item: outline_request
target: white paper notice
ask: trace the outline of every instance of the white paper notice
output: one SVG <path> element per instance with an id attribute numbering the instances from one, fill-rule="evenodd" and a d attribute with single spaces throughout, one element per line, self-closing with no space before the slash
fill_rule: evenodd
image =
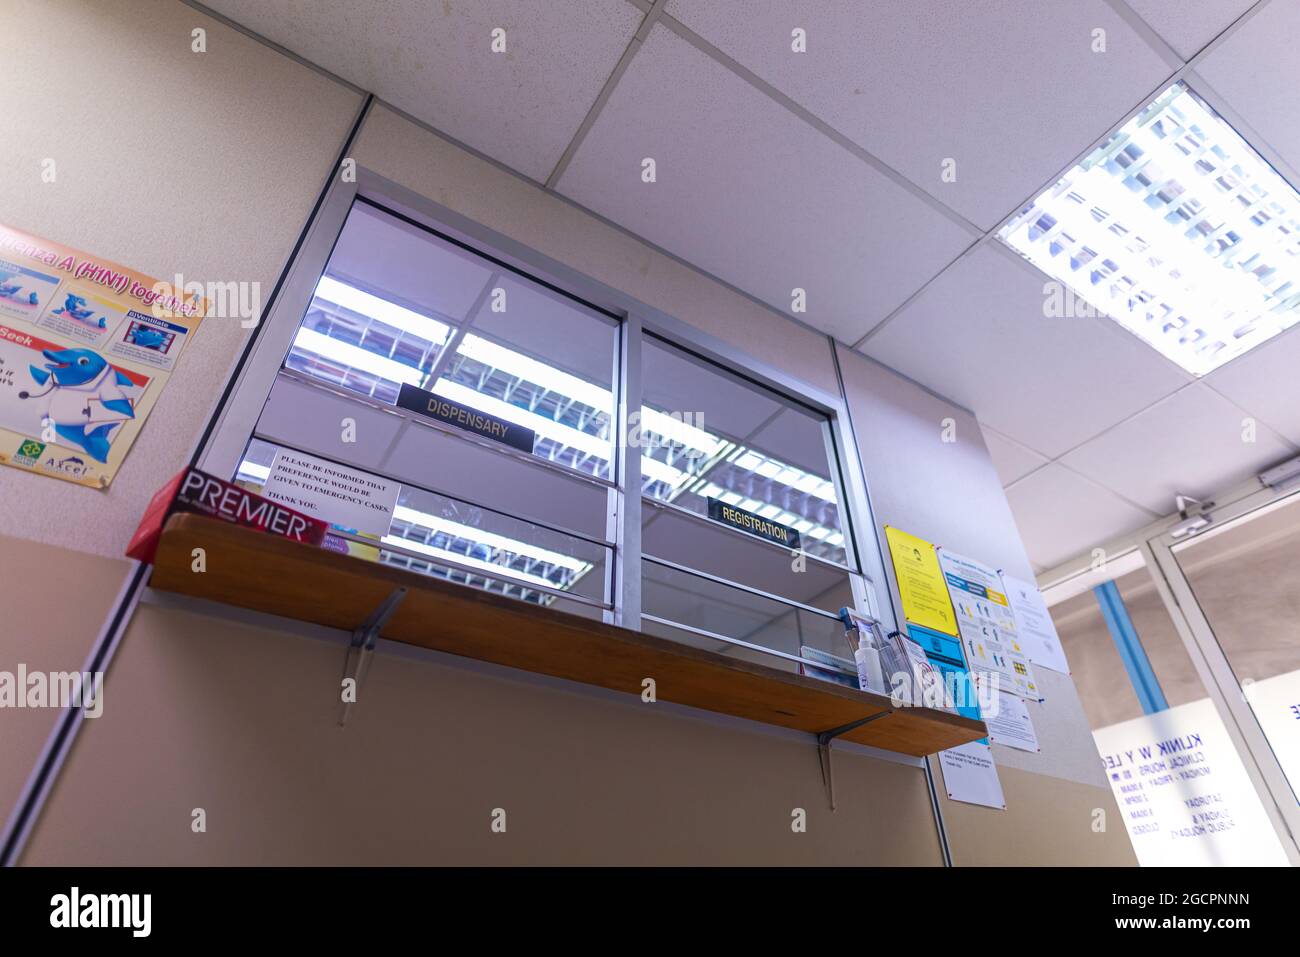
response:
<path id="1" fill-rule="evenodd" d="M 1204 699 L 1093 731 L 1094 740 L 1141 866 L 1286 866 L 1288 861 L 1256 792 L 1211 700 Z"/>
<path id="2" fill-rule="evenodd" d="M 1270 746 L 1288 779 L 1293 790 L 1300 796 L 1300 670 L 1248 683 L 1243 689 Z"/>
<path id="3" fill-rule="evenodd" d="M 281 449 L 277 452 L 261 494 L 287 507 L 363 535 L 383 536 L 388 533 L 400 489 L 400 484 L 302 453 Z"/>
<path id="4" fill-rule="evenodd" d="M 941 549 L 939 560 L 957 618 L 968 668 L 975 674 L 998 674 L 998 688 L 1032 700 L 1042 700 L 1030 665 L 1018 642 L 1015 617 L 1006 596 L 1001 592 L 1002 583 L 997 571 L 981 563 Z"/>
<path id="5" fill-rule="evenodd" d="M 1063 673 L 1069 673 L 1069 667 L 1049 612 L 1037 586 L 1003 573 L 1002 580 L 1006 595 L 1015 616 L 1018 640 L 1025 654 L 1033 664 Z"/>
<path id="6" fill-rule="evenodd" d="M 1027 705 L 1020 697 L 1000 691 L 998 695 L 996 713 L 987 712 L 982 714 L 989 731 L 989 739 L 994 743 L 1030 752 L 1036 752 L 1040 750 Z"/>
<path id="7" fill-rule="evenodd" d="M 988 727 L 988 740 L 1024 752 L 1037 752 L 1039 748 L 1039 738 L 1034 731 L 1034 721 L 1030 717 L 1030 708 L 1023 699 L 1005 692 L 998 692 L 997 701 L 997 714 L 986 714 L 982 715 Z"/>
<path id="8" fill-rule="evenodd" d="M 978 742 L 972 742 L 939 753 L 938 757 L 947 794 L 952 800 L 1004 810 L 1006 806 L 1003 793 L 989 746 Z"/>

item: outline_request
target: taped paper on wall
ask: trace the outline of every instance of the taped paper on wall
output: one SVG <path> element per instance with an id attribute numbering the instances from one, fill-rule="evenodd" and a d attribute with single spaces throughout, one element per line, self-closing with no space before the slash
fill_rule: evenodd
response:
<path id="1" fill-rule="evenodd" d="M 938 758 L 947 795 L 952 800 L 1005 810 L 1006 803 L 990 747 L 980 742 L 972 742 L 939 753 Z"/>
<path id="2" fill-rule="evenodd" d="M 989 732 L 989 738 L 991 742 L 1029 752 L 1038 752 L 1040 749 L 1026 702 L 1018 696 L 1004 692 L 999 692 L 996 702 L 996 709 L 990 709 L 984 716 Z"/>
<path id="3" fill-rule="evenodd" d="M 282 448 L 277 451 L 261 494 L 268 499 L 346 530 L 378 538 L 388 533 L 401 488 L 399 483 L 352 469 L 324 459 Z"/>
<path id="4" fill-rule="evenodd" d="M 1063 673 L 1069 674 L 1068 663 L 1048 609 L 1037 586 L 1003 573 L 1002 580 L 1006 595 L 1014 613 L 1019 644 L 1032 664 Z"/>
<path id="5" fill-rule="evenodd" d="M 998 675 L 998 688 L 1032 700 L 1041 700 L 1030 663 L 1023 653 L 1017 639 L 1015 618 L 1006 597 L 1001 591 L 1001 580 L 994 568 L 940 548 L 938 557 L 956 615 L 968 666 L 975 675 Z"/>
<path id="6" fill-rule="evenodd" d="M 927 541 L 887 525 L 885 530 L 906 621 L 950 635 L 958 636 L 957 625 L 933 545 Z"/>

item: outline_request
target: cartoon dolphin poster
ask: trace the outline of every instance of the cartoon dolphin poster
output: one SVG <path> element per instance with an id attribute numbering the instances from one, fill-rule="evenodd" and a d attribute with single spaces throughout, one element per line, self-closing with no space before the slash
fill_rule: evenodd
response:
<path id="1" fill-rule="evenodd" d="M 97 353 L 87 349 L 74 348 L 61 350 L 47 349 L 41 353 L 48 361 L 43 369 L 35 365 L 29 365 L 29 372 L 38 387 L 45 387 L 43 392 L 33 393 L 23 390 L 18 399 L 47 399 L 43 419 L 52 424 L 58 437 L 84 451 L 100 463 L 106 463 L 113 433 L 122 423 L 135 417 L 134 399 L 128 394 L 137 385 Z"/>

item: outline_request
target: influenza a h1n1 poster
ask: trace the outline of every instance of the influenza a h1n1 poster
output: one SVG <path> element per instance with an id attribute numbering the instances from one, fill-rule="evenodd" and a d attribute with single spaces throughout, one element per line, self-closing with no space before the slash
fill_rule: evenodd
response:
<path id="1" fill-rule="evenodd" d="M 82 252 L 0 225 L 0 463 L 96 488 L 109 486 L 206 311 L 207 302 L 197 293 L 187 298 L 152 278 Z"/>

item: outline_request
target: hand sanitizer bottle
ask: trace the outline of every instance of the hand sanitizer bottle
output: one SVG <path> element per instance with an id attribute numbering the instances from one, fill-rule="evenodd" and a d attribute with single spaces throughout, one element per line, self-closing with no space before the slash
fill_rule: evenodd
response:
<path id="1" fill-rule="evenodd" d="M 860 689 L 877 694 L 885 693 L 885 688 L 879 651 L 872 645 L 870 632 L 861 632 L 858 647 L 854 654 Z"/>

